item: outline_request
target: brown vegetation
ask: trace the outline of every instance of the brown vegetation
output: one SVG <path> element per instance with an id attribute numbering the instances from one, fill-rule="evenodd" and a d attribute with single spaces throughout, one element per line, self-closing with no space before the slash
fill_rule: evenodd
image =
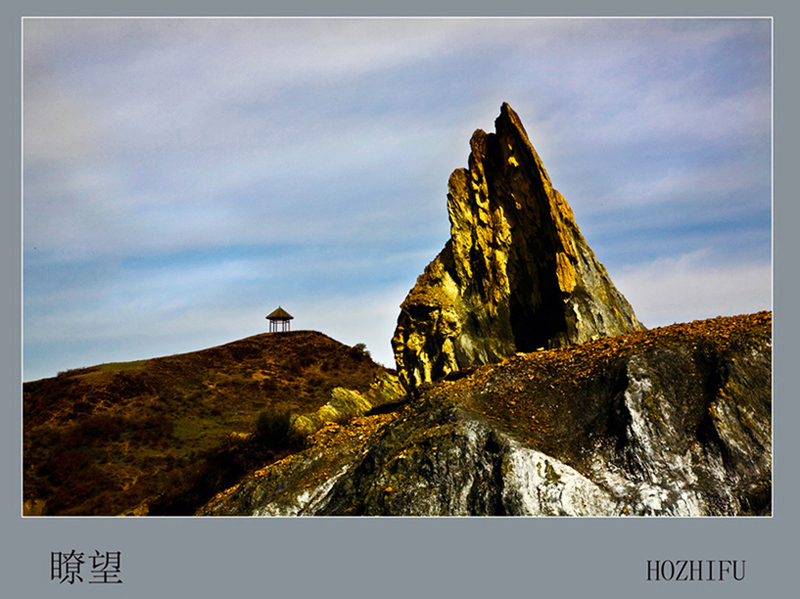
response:
<path id="1" fill-rule="evenodd" d="M 133 362 L 100 365 L 61 373 L 56 377 L 23 384 L 24 449 L 24 502 L 26 515 L 189 514 L 204 501 L 254 469 L 297 450 L 303 440 L 287 437 L 280 426 L 290 412 L 305 413 L 314 411 L 330 400 L 332 388 L 339 386 L 364 392 L 383 367 L 373 362 L 362 346 L 351 348 L 314 331 L 263 334 L 202 351 Z"/>

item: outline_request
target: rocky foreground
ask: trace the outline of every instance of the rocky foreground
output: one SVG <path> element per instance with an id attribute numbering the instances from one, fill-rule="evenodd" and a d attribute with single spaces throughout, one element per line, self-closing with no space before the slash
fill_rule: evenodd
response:
<path id="1" fill-rule="evenodd" d="M 351 515 L 706 516 L 769 515 L 771 511 L 771 312 L 706 320 L 589 341 L 582 344 L 515 355 L 498 364 L 462 370 L 447 379 L 421 386 L 403 405 L 390 412 L 386 406 L 346 424 L 328 424 L 312 436 L 306 450 L 264 468 L 211 500 L 197 515 Z"/>

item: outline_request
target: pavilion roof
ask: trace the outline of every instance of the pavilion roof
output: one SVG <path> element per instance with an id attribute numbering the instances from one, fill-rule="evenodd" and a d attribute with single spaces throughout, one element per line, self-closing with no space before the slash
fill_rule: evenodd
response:
<path id="1" fill-rule="evenodd" d="M 295 318 L 287 312 L 279 306 L 279 307 L 267 316 L 266 318 L 272 320 L 290 320 Z"/>

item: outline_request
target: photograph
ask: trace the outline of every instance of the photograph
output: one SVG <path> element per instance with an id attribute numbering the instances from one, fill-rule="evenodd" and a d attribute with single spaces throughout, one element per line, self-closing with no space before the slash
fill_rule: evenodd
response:
<path id="1" fill-rule="evenodd" d="M 555 516 L 758 516 L 771 514 L 771 23 L 769 19 L 335 19 L 29 18 L 23 24 L 24 514 L 32 516 L 198 515 Z"/>
<path id="2" fill-rule="evenodd" d="M 235 592 L 299 596 L 576 596 L 606 588 L 618 597 L 743 597 L 786 585 L 798 526 L 792 512 L 795 403 L 789 373 L 796 362 L 792 225 L 797 221 L 790 183 L 797 78 L 790 67 L 793 10 L 732 6 L 730 14 L 693 8 L 484 7 L 257 7 L 235 1 L 228 7 L 187 7 L 181 2 L 133 7 L 15 7 L 5 24 L 11 35 L 7 178 L 11 187 L 4 217 L 8 286 L 5 361 L 8 490 L 0 501 L 7 559 L 0 572 L 20 596 L 94 595 L 102 584 L 119 598 L 187 594 L 200 598 Z"/>

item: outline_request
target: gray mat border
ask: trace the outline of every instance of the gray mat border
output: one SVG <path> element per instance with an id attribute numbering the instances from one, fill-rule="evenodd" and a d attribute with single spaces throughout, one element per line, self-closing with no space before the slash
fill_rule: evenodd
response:
<path id="1" fill-rule="evenodd" d="M 458 519 L 322 519 L 294 520 L 46 518 L 19 517 L 21 334 L 20 270 L 19 41 L 20 16 L 111 15 L 521 15 L 721 16 L 714 2 L 681 0 L 642 7 L 638 2 L 608 1 L 600 8 L 585 0 L 540 6 L 519 0 L 490 3 L 407 1 L 398 6 L 352 1 L 329 4 L 319 0 L 280 5 L 244 0 L 221 3 L 171 0 L 109 3 L 86 0 L 24 2 L 11 0 L 2 6 L 5 47 L 3 109 L 5 192 L 2 223 L 2 353 L 2 475 L 6 483 L 0 493 L 1 539 L 0 586 L 13 597 L 81 596 L 158 597 L 173 593 L 194 597 L 213 597 L 243 591 L 269 596 L 400 597 L 406 595 L 460 597 L 596 593 L 625 597 L 718 596 L 784 596 L 783 588 L 793 585 L 797 527 L 794 503 L 798 481 L 792 462 L 799 451 L 792 424 L 798 422 L 797 405 L 789 378 L 797 356 L 798 321 L 792 311 L 798 300 L 795 258 L 799 248 L 790 230 L 798 221 L 791 175 L 796 152 L 798 89 L 796 70 L 798 13 L 788 2 L 727 2 L 724 15 L 774 16 L 775 73 L 774 304 L 775 501 L 773 518 L 676 520 Z M 49 552 L 74 548 L 123 552 L 123 584 L 110 588 L 57 586 L 49 580 Z M 656 584 L 646 582 L 646 559 L 734 559 L 747 561 L 747 577 L 742 583 Z"/>

